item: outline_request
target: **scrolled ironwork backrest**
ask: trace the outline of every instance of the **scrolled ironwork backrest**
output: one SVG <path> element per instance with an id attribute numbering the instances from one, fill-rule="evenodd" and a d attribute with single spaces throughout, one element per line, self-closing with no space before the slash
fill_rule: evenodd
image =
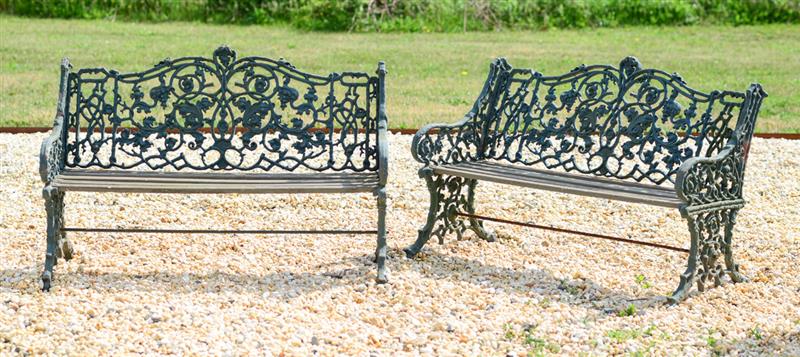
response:
<path id="1" fill-rule="evenodd" d="M 692 157 L 713 155 L 721 150 L 731 137 L 745 96 L 739 92 L 717 91 L 706 94 L 689 88 L 680 76 L 653 69 L 644 69 L 636 58 L 627 57 L 616 67 L 599 65 L 581 66 L 562 76 L 546 76 L 529 69 L 510 69 L 502 80 L 495 116 L 486 123 L 485 156 L 489 159 L 555 168 L 602 176 L 655 183 L 672 182 L 681 163 Z"/>
<path id="2" fill-rule="evenodd" d="M 487 78 L 481 91 L 469 112 L 458 122 L 451 124 L 434 123 L 423 127 L 413 140 L 412 147 L 412 155 L 416 160 L 430 164 L 453 163 L 462 161 L 479 159 L 483 153 L 481 149 L 481 140 L 483 133 L 484 122 L 492 116 L 495 103 L 495 92 L 498 75 L 508 69 L 506 60 L 499 58 L 491 63 Z"/>
<path id="3" fill-rule="evenodd" d="M 378 78 L 363 73 L 347 72 L 320 76 L 303 73 L 287 62 L 259 57 L 237 58 L 236 52 L 227 47 L 219 47 L 211 58 L 191 57 L 163 61 L 148 71 L 124 74 L 104 69 L 82 69 L 70 74 L 68 84 L 68 107 L 66 165 L 72 167 L 129 168 L 144 166 L 154 169 L 188 169 L 290 171 L 301 168 L 317 171 L 330 170 L 377 171 L 377 116 Z"/>

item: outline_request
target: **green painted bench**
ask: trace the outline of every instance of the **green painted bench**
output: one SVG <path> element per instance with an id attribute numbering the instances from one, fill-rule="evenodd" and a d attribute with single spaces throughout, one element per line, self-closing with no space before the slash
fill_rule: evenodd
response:
<path id="1" fill-rule="evenodd" d="M 50 288 L 57 258 L 71 259 L 72 247 L 65 234 L 70 231 L 198 233 L 278 233 L 377 234 L 377 281 L 386 283 L 386 182 L 388 174 L 387 117 L 385 107 L 385 66 L 381 61 L 375 77 L 353 71 L 320 76 L 301 72 L 286 61 L 257 57 L 238 58 L 236 52 L 227 47 L 219 47 L 211 58 L 193 57 L 165 60 L 143 72 L 125 73 L 99 68 L 73 70 L 66 59 L 62 62 L 59 97 L 53 132 L 41 145 L 40 168 L 47 214 L 47 251 L 42 279 L 44 291 Z M 66 227 L 64 221 L 64 194 L 68 191 L 161 193 L 178 194 L 223 193 L 257 194 L 373 192 L 377 197 L 377 230 L 351 231 L 323 229 L 231 231 L 227 230 L 107 229 Z"/>
<path id="2" fill-rule="evenodd" d="M 744 92 L 720 91 L 705 93 L 689 88 L 679 75 L 642 67 L 637 59 L 628 56 L 616 67 L 603 65 L 581 66 L 564 75 L 546 76 L 533 70 L 512 68 L 504 59 L 494 60 L 482 91 L 466 116 L 455 124 L 432 124 L 420 129 L 413 139 L 412 156 L 425 166 L 419 171 L 430 192 L 430 205 L 427 221 L 419 232 L 416 242 L 404 250 L 409 258 L 415 256 L 432 235 L 441 238 L 448 233 L 463 234 L 468 228 L 484 239 L 493 240 L 495 235 L 483 228 L 486 217 L 475 215 L 475 185 L 481 181 L 678 209 L 687 220 L 691 236 L 690 249 L 685 249 L 638 241 L 634 243 L 668 248 L 689 253 L 688 266 L 670 300 L 674 302 L 685 298 L 694 281 L 702 292 L 709 284 L 720 285 L 726 275 L 735 283 L 743 280 L 734 261 L 731 247 L 733 227 L 737 213 L 745 204 L 742 193 L 745 166 L 759 108 L 766 94 L 757 83 Z M 587 234 L 596 237 L 630 241 L 596 234 Z"/>

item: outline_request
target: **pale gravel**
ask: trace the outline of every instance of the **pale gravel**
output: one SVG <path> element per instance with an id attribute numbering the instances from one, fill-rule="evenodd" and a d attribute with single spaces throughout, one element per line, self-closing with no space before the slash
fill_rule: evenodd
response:
<path id="1" fill-rule="evenodd" d="M 0 354 L 116 355 L 134 353 L 221 355 L 418 355 L 496 355 L 533 353 L 606 355 L 639 352 L 658 355 L 763 354 L 800 355 L 800 281 L 797 274 L 800 251 L 800 141 L 755 139 L 752 148 L 744 190 L 748 204 L 740 213 L 735 231 L 735 256 L 750 282 L 696 292 L 678 306 L 665 306 L 663 296 L 674 289 L 686 262 L 683 254 L 530 229 L 487 223 L 501 235 L 497 243 L 447 238 L 443 246 L 432 241 L 417 260 L 404 259 L 401 249 L 413 241 L 427 211 L 428 193 L 409 154 L 410 136 L 392 135 L 388 221 L 390 284 L 374 284 L 375 269 L 369 258 L 375 247 L 374 236 L 189 235 L 73 233 L 70 237 L 77 251 L 75 260 L 57 265 L 53 290 L 45 294 L 39 290 L 45 243 L 45 216 L 38 173 L 38 148 L 45 134 L 0 135 Z M 376 219 L 375 200 L 371 195 L 163 195 L 68 193 L 66 220 L 69 226 L 207 228 L 374 228 Z M 478 211 L 483 214 L 688 246 L 688 230 L 678 211 L 483 183 L 478 186 Z M 632 303 L 638 308 L 634 316 L 619 317 L 617 312 Z M 640 273 L 652 287 L 636 282 Z"/>

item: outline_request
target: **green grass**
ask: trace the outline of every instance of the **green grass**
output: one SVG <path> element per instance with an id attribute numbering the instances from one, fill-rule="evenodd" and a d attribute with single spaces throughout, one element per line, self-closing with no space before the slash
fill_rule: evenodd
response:
<path id="1" fill-rule="evenodd" d="M 546 74 L 561 74 L 582 63 L 617 63 L 626 55 L 636 55 L 645 66 L 680 73 L 690 86 L 703 91 L 718 89 L 744 90 L 750 82 L 759 81 L 770 94 L 762 108 L 758 132 L 800 133 L 800 25 L 774 25 L 743 27 L 697 27 L 634 28 L 532 32 L 502 32 L 451 34 L 374 34 L 312 33 L 277 27 L 208 25 L 197 23 L 138 24 L 91 20 L 49 20 L 0 16 L 0 126 L 49 126 L 54 113 L 60 57 L 68 56 L 76 67 L 104 66 L 124 72 L 146 69 L 164 58 L 191 55 L 209 56 L 219 44 L 228 44 L 244 55 L 284 57 L 303 70 L 319 73 L 346 70 L 374 72 L 378 60 L 386 60 L 388 68 L 388 106 L 391 128 L 415 128 L 430 122 L 453 122 L 467 111 L 482 85 L 491 59 L 503 55 L 516 67 L 530 67 Z"/>

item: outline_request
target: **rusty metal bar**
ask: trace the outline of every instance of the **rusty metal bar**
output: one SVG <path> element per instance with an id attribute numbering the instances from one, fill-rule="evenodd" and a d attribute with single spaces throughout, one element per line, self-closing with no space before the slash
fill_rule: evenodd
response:
<path id="1" fill-rule="evenodd" d="M 174 233 L 193 234 L 197 233 L 216 234 L 231 234 L 235 233 L 244 234 L 377 234 L 377 230 L 207 230 L 185 229 L 146 229 L 124 228 L 117 229 L 115 228 L 79 228 L 68 227 L 60 229 L 65 232 L 93 232 L 116 233 Z"/>
<path id="2" fill-rule="evenodd" d="M 458 212 L 456 214 L 460 216 L 494 222 L 516 225 L 527 227 L 536 228 L 564 233 L 582 235 L 590 237 L 622 242 L 635 244 L 664 249 L 686 253 L 690 253 L 688 249 L 677 247 L 629 239 L 610 236 L 592 233 L 576 231 L 567 229 L 546 226 L 522 222 L 513 221 L 496 218 Z"/>

